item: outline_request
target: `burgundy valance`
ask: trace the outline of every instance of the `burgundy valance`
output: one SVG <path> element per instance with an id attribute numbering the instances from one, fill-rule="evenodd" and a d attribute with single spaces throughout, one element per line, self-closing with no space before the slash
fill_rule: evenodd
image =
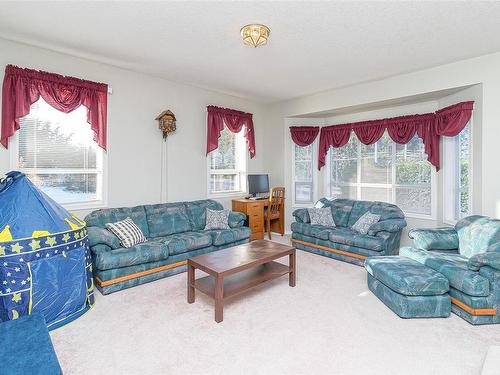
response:
<path id="1" fill-rule="evenodd" d="M 436 114 L 437 118 L 436 125 L 436 130 L 439 135 L 444 136 L 455 136 L 459 134 L 470 120 L 472 113 L 474 103 L 473 100 L 452 105 L 437 111 Z"/>
<path id="2" fill-rule="evenodd" d="M 351 133 L 354 132 L 360 141 L 366 145 L 372 144 L 378 141 L 386 130 L 393 141 L 400 144 L 407 144 L 416 134 L 422 139 L 429 162 L 440 170 L 440 136 L 455 136 L 464 128 L 470 119 L 474 102 L 470 101 L 456 104 L 432 113 L 403 116 L 398 117 L 322 127 L 320 137 L 318 164 L 318 170 L 326 164 L 326 156 L 330 147 L 341 147 L 348 143 Z"/>
<path id="3" fill-rule="evenodd" d="M 218 148 L 218 140 L 225 124 L 230 131 L 234 133 L 239 133 L 244 125 L 245 127 L 245 135 L 251 159 L 255 156 L 255 143 L 254 128 L 252 114 L 230 109 L 213 106 L 207 106 L 207 154 Z"/>
<path id="4" fill-rule="evenodd" d="M 314 142 L 320 130 L 319 126 L 291 126 L 290 129 L 291 136 L 294 143 L 300 147 L 304 147 L 308 146 Z"/>
<path id="5" fill-rule="evenodd" d="M 29 114 L 30 106 L 41 97 L 50 105 L 60 111 L 68 113 L 83 105 L 87 108 L 87 121 L 94 133 L 94 139 L 99 146 L 106 150 L 107 104 L 107 85 L 62 75 L 7 65 L 3 82 L 2 95 L 2 117 L 0 142 L 6 149 L 8 145 L 8 139 L 20 128 L 19 119 Z"/>

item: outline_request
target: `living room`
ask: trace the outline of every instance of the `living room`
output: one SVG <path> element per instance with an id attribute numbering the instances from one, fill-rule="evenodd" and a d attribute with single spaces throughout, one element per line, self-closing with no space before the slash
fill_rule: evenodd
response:
<path id="1" fill-rule="evenodd" d="M 0 172 L 0 257 L 8 264 L 0 267 L 0 338 L 4 344 L 0 356 L 6 374 L 185 374 L 282 374 L 498 374 L 500 367 L 500 174 L 496 141 L 500 136 L 500 50 L 499 2 L 379 2 L 295 1 L 221 2 L 217 1 L 101 2 L 0 2 L 0 77 L 3 81 Z M 231 284 L 230 274 L 243 276 Z M 16 280 L 11 273 L 26 273 Z"/>

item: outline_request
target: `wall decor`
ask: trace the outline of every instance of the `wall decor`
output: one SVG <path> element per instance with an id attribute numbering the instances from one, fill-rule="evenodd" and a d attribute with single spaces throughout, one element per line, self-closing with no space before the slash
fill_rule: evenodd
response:
<path id="1" fill-rule="evenodd" d="M 163 139 L 166 140 L 167 136 L 171 133 L 173 133 L 176 129 L 176 118 L 174 114 L 170 110 L 166 110 L 156 117 L 156 120 L 160 121 L 159 122 L 159 128 L 163 133 Z"/>

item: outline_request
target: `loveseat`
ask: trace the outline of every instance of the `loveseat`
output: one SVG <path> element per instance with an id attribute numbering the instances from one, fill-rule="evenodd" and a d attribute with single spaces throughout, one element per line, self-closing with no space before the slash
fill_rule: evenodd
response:
<path id="1" fill-rule="evenodd" d="M 405 215 L 396 205 L 382 202 L 352 200 L 348 199 L 339 199 L 331 200 L 324 198 L 319 201 L 319 205 L 323 207 L 330 207 L 334 221 L 335 227 L 316 225 L 311 224 L 307 208 L 299 208 L 293 212 L 296 222 L 292 223 L 292 242 L 295 248 L 326 256 L 361 266 L 363 266 L 366 257 L 388 255 L 397 255 L 399 250 L 401 233 L 406 224 Z M 371 226 L 366 236 L 357 232 L 351 228 L 362 215 L 369 212 L 380 216 L 380 220 Z"/>
<path id="2" fill-rule="evenodd" d="M 246 217 L 243 213 L 230 212 L 228 222 L 230 229 L 214 230 L 204 230 L 206 219 L 206 208 L 217 210 L 223 209 L 221 204 L 212 200 L 202 200 L 198 201 L 170 203 L 129 207 L 104 209 L 92 212 L 85 218 L 88 228 L 88 234 L 93 264 L 95 284 L 102 294 L 107 294 L 186 271 L 187 258 L 248 242 L 252 230 L 244 225 Z M 105 228 L 106 223 L 113 223 L 127 218 L 130 217 L 143 233 L 148 241 L 129 248 L 122 248 L 119 239 Z"/>
<path id="3" fill-rule="evenodd" d="M 500 221 L 483 216 L 473 215 L 458 221 L 454 227 L 430 229 L 418 229 L 410 231 L 409 236 L 414 242 L 414 247 L 402 247 L 399 255 L 413 259 L 438 272 L 448 279 L 450 288 L 448 292 L 451 297 L 451 311 L 472 324 L 500 323 Z"/>

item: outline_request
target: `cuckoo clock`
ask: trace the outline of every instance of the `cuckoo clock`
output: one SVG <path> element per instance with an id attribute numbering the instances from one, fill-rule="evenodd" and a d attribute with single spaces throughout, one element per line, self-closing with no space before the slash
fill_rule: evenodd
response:
<path id="1" fill-rule="evenodd" d="M 159 122 L 159 128 L 163 133 L 163 139 L 166 139 L 168 135 L 176 130 L 176 118 L 174 114 L 169 110 L 165 110 L 161 114 L 157 116 L 156 120 L 160 121 Z"/>

